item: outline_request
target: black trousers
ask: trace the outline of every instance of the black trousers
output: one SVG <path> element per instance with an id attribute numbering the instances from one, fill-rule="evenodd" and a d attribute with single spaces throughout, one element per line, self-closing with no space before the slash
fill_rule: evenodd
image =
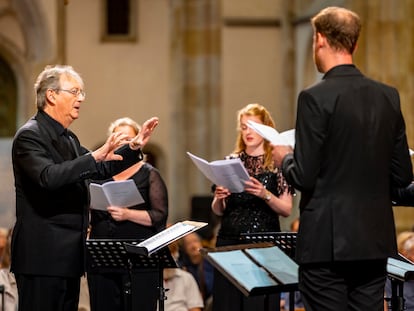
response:
<path id="1" fill-rule="evenodd" d="M 382 311 L 384 307 L 384 289 L 386 277 L 386 260 L 372 260 L 324 263 L 300 265 L 299 270 L 299 287 L 305 307 L 306 311 Z"/>
<path id="2" fill-rule="evenodd" d="M 18 311 L 77 311 L 78 309 L 80 286 L 80 278 L 75 278 L 55 277 L 31 275 L 19 274 L 15 274 L 18 292 Z"/>

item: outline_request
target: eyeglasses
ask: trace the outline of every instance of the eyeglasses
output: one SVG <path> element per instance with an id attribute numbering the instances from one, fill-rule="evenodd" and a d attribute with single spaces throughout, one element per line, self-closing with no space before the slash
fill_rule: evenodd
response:
<path id="1" fill-rule="evenodd" d="M 77 88 L 75 88 L 70 90 L 64 89 L 55 89 L 55 91 L 62 91 L 67 92 L 71 94 L 76 97 L 82 96 L 84 98 L 86 97 L 86 93 L 82 90 Z"/>

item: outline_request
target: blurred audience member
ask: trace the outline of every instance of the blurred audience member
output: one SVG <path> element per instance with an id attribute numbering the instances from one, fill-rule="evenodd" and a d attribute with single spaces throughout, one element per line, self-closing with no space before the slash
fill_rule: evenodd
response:
<path id="1" fill-rule="evenodd" d="M 195 231 L 183 237 L 181 240 L 182 251 L 180 259 L 180 264 L 183 269 L 191 273 L 197 282 L 204 301 L 205 306 L 204 311 L 211 310 L 212 296 L 213 285 L 214 275 L 214 267 L 204 258 L 200 252 L 200 249 L 203 247 L 201 238 Z"/>
<path id="2" fill-rule="evenodd" d="M 202 297 L 196 281 L 190 273 L 180 268 L 166 268 L 163 272 L 165 294 L 167 299 L 164 302 L 164 311 L 199 311 L 203 310 L 204 306 Z M 169 244 L 169 248 L 174 259 L 178 260 L 179 254 L 179 246 L 177 241 Z"/>
<path id="3" fill-rule="evenodd" d="M 0 260 L 2 263 L 4 255 L 7 247 L 7 241 L 9 230 L 6 228 L 0 228 Z M 1 265 L 0 268 L 2 267 Z"/>
<path id="4" fill-rule="evenodd" d="M 0 285 L 4 285 L 4 307 L 2 304 L 2 299 L 0 299 L 0 310 L 9 311 L 16 311 L 18 303 L 18 297 L 16 281 L 14 275 L 10 270 L 10 249 L 11 231 L 3 228 L 1 230 L 1 239 L 3 243 L 3 234 L 4 238 L 5 244 L 2 250 L 2 254 L 0 264 Z"/>

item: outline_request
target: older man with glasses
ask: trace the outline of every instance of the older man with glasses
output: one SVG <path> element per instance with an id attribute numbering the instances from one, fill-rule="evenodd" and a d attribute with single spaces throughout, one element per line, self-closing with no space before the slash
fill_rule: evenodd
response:
<path id="1" fill-rule="evenodd" d="M 143 130 L 131 141 L 126 141 L 126 135 L 118 133 L 111 134 L 104 145 L 92 152 L 81 146 L 77 136 L 67 128 L 79 117 L 80 108 L 85 98 L 83 78 L 70 66 L 48 66 L 40 73 L 35 84 L 37 113 L 18 130 L 13 141 L 12 156 L 16 194 L 16 223 L 13 230 L 11 271 L 16 275 L 19 299 L 19 310 L 66 311 L 75 311 L 78 307 L 80 284 L 80 276 L 85 272 L 85 242 L 88 224 L 89 192 L 88 179 L 105 179 L 120 172 L 143 159 L 141 149 L 148 141 L 159 120 L 155 117 L 148 120 L 143 124 Z"/>

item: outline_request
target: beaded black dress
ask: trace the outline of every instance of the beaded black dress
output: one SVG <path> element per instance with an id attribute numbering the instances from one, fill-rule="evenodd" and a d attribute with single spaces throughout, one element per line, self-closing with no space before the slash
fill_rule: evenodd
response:
<path id="1" fill-rule="evenodd" d="M 221 219 L 221 226 L 218 235 L 217 246 L 239 244 L 243 242 L 242 234 L 266 232 L 279 232 L 280 228 L 279 217 L 275 211 L 273 211 L 263 199 L 245 192 L 233 193 L 226 199 L 226 206 Z M 271 171 L 263 169 L 264 155 L 256 156 L 251 156 L 242 151 L 239 156 L 246 168 L 250 176 L 254 177 L 262 183 L 268 191 L 272 192 L 277 197 L 287 189 L 293 194 L 293 188 L 288 185 L 280 170 Z"/>
<path id="2" fill-rule="evenodd" d="M 242 234 L 266 232 L 280 232 L 279 215 L 268 206 L 267 202 L 261 198 L 245 192 L 233 193 L 226 198 L 226 207 L 223 212 L 220 229 L 218 233 L 216 247 L 250 243 Z M 227 280 L 222 274 L 215 269 L 213 289 L 213 311 L 250 311 L 263 310 L 267 308 L 275 310 L 279 310 L 279 294 L 274 294 L 266 296 L 262 296 L 246 297 Z M 237 156 L 241 159 L 249 174 L 258 180 L 265 186 L 267 190 L 278 196 L 282 194 L 287 188 L 293 195 L 294 189 L 288 185 L 280 170 L 271 171 L 264 169 L 264 155 L 256 156 L 251 156 L 242 151 L 239 155 L 232 155 L 230 158 Z"/>

